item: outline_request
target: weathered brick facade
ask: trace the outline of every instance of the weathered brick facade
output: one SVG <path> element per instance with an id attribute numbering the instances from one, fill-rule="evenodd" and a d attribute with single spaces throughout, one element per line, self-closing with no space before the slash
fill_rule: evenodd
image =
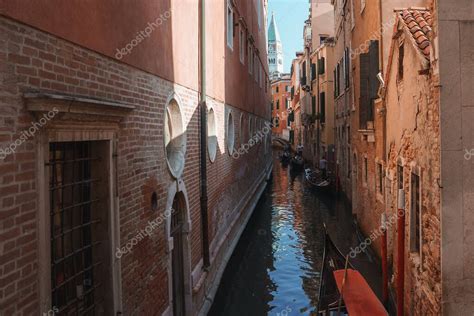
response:
<path id="1" fill-rule="evenodd" d="M 411 42 L 411 34 L 399 15 L 409 11 L 400 11 L 397 16 L 395 29 L 399 31 L 392 41 L 386 77 L 387 85 L 383 103 L 377 110 L 386 109 L 386 117 L 380 116 L 378 120 L 380 124 L 376 129 L 383 130 L 383 120 L 386 119 L 386 149 L 381 141 L 377 143 L 379 158 L 386 151 L 387 157 L 386 172 L 387 176 L 386 189 L 388 217 L 397 217 L 399 188 L 403 188 L 405 195 L 405 243 L 403 256 L 405 257 L 405 312 L 410 315 L 441 315 L 441 301 L 440 204 L 441 190 L 439 181 L 440 177 L 440 131 L 439 100 L 439 79 L 436 60 L 429 61 L 416 45 Z M 395 272 L 399 260 L 399 255 L 396 250 L 397 231 L 396 224 L 388 226 L 389 236 L 389 259 Z M 420 179 L 419 190 L 413 181 L 413 176 Z M 430 14 L 429 11 L 415 10 L 413 14 Z M 418 194 L 420 199 L 418 211 L 415 200 Z M 420 241 L 416 240 L 418 226 Z M 431 51 L 428 46 L 427 52 L 428 59 Z M 431 33 L 432 37 L 437 29 L 432 29 Z M 424 68 L 428 71 L 420 73 Z M 420 244 L 418 251 L 416 243 Z M 394 280 L 398 277 L 395 273 Z M 434 22 L 430 21 L 432 27 Z M 403 44 L 403 49 L 399 48 Z"/>

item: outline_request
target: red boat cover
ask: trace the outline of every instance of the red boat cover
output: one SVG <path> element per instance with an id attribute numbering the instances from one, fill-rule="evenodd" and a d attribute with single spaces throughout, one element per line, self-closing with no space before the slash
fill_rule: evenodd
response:
<path id="1" fill-rule="evenodd" d="M 343 291 L 343 299 L 347 310 L 350 316 L 387 316 L 388 314 L 384 307 L 372 290 L 363 277 L 357 270 L 347 269 L 347 273 Z M 345 270 L 341 269 L 333 272 L 339 291 L 341 291 Z"/>

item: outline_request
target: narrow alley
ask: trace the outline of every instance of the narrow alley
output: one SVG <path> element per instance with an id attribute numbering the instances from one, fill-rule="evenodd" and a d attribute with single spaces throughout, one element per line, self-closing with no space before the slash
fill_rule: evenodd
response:
<path id="1" fill-rule="evenodd" d="M 343 199 L 316 192 L 305 181 L 302 173 L 293 173 L 288 166 L 282 166 L 275 152 L 273 175 L 252 216 L 227 266 L 209 314 L 211 316 L 226 315 L 230 316 L 247 315 L 317 315 L 317 306 L 324 245 L 324 224 L 337 245 L 343 253 L 349 253 L 351 247 L 355 247 L 359 243 L 349 205 Z M 363 253 L 352 261 L 368 280 L 372 288 L 381 295 L 381 278 L 380 265 L 372 258 Z"/>
<path id="2" fill-rule="evenodd" d="M 474 0 L 0 0 L 0 316 L 401 316 L 474 315 L 474 16 Z"/>

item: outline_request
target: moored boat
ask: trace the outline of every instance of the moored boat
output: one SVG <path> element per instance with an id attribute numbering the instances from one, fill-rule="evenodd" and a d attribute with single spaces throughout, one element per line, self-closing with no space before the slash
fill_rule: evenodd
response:
<path id="1" fill-rule="evenodd" d="M 336 246 L 329 236 L 326 230 L 326 226 L 324 226 L 325 230 L 324 245 L 323 262 L 320 277 L 319 297 L 317 309 L 319 315 L 332 315 L 332 312 L 337 312 L 340 297 L 336 281 L 332 272 L 345 268 L 346 264 L 346 258 Z M 341 315 L 346 315 L 344 306 L 341 306 Z M 352 265 L 348 261 L 348 267 L 352 268 Z"/>
<path id="2" fill-rule="evenodd" d="M 338 315 L 361 316 L 369 315 L 374 316 L 387 316 L 388 314 L 383 305 L 374 293 L 364 278 L 351 264 L 348 256 L 345 257 L 330 238 L 325 228 L 325 238 L 323 260 L 317 310 L 319 315 L 335 316 Z"/>
<path id="3" fill-rule="evenodd" d="M 312 170 L 308 168 L 309 169 L 305 169 L 305 180 L 314 188 L 318 190 L 328 190 L 330 187 L 331 183 L 328 179 L 324 179 L 319 171 L 320 170 L 314 171 Z"/>

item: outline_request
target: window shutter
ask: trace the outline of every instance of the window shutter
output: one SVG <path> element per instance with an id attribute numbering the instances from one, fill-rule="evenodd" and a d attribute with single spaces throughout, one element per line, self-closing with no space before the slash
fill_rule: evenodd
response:
<path id="1" fill-rule="evenodd" d="M 321 75 L 325 73 L 325 58 L 323 57 L 320 59 L 318 59 L 318 74 Z"/>
<path id="2" fill-rule="evenodd" d="M 316 65 L 317 64 L 313 63 L 311 65 L 311 80 L 315 80 L 316 78 Z"/>
<path id="3" fill-rule="evenodd" d="M 312 96 L 312 114 L 316 114 L 316 96 Z"/>
<path id="4" fill-rule="evenodd" d="M 377 74 L 379 73 L 379 41 L 371 41 L 369 48 L 369 92 L 370 104 L 368 110 L 367 116 L 369 121 L 373 121 L 374 117 L 374 100 L 378 98 L 378 94 L 377 94 L 379 87 L 379 82 L 377 78 Z"/>
<path id="5" fill-rule="evenodd" d="M 295 112 L 291 111 L 288 116 L 288 120 L 289 122 L 293 122 L 294 120 L 294 113 Z"/>
<path id="6" fill-rule="evenodd" d="M 321 92 L 323 93 L 320 93 L 320 121 L 321 123 L 325 123 L 325 92 Z"/>
<path id="7" fill-rule="evenodd" d="M 305 60 L 302 64 L 302 71 L 301 84 L 302 86 L 306 85 L 306 62 Z"/>
<path id="8" fill-rule="evenodd" d="M 365 53 L 359 55 L 360 61 L 360 87 L 359 110 L 359 129 L 366 129 L 367 127 L 368 113 L 368 109 L 370 101 L 369 94 L 369 54 L 363 54 Z"/>
<path id="9" fill-rule="evenodd" d="M 350 84 L 349 75 L 350 77 L 350 57 L 349 50 L 350 49 L 346 48 L 345 53 L 345 87 L 348 88 Z"/>

